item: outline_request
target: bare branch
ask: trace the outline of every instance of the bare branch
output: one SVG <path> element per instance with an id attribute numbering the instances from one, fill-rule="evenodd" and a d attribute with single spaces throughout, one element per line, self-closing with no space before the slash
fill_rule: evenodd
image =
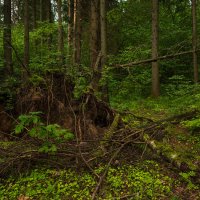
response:
<path id="1" fill-rule="evenodd" d="M 176 57 L 183 55 L 190 54 L 194 52 L 193 50 L 188 51 L 180 52 L 179 53 L 167 55 L 158 57 L 159 58 L 149 59 L 138 61 L 132 62 L 125 64 L 119 64 L 115 65 L 116 66 L 112 68 L 118 68 L 123 67 L 121 68 L 131 67 L 137 65 L 145 64 L 157 61 L 162 60 L 168 59 Z M 197 52 L 199 52 L 200 50 L 199 48 L 198 50 L 195 51 Z"/>

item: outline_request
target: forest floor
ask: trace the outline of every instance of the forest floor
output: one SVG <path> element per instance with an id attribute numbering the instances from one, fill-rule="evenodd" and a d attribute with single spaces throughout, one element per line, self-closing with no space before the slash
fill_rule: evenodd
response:
<path id="1" fill-rule="evenodd" d="M 196 200 L 200 199 L 200 175 L 199 171 L 200 165 L 200 139 L 199 132 L 200 128 L 199 107 L 200 102 L 199 95 L 195 94 L 194 96 L 188 95 L 175 98 L 163 97 L 157 100 L 149 98 L 130 102 L 123 102 L 123 106 L 120 102 L 113 102 L 112 106 L 122 114 L 123 121 L 129 128 L 138 130 L 152 122 L 159 122 L 159 128 L 151 133 L 151 141 L 150 146 L 153 148 L 148 148 L 148 144 L 144 142 L 127 145 L 127 147 L 120 151 L 116 158 L 112 160 L 110 165 L 102 159 L 98 160 L 92 171 L 85 167 L 73 167 L 62 169 L 56 169 L 51 167 L 39 165 L 24 173 L 20 172 L 8 177 L 0 179 L 0 199 L 10 200 L 47 199 L 57 200 L 62 199 L 103 199 L 107 200 L 118 199 L 127 199 L 140 200 L 147 199 Z M 188 116 L 179 118 L 183 113 L 194 113 L 188 119 Z M 9 145 L 9 141 L 2 141 L 1 144 L 5 146 Z M 172 116 L 179 116 L 173 119 Z M 106 175 L 102 176 L 106 170 Z M 172 120 L 164 120 L 172 118 Z M 102 178 L 102 182 L 98 181 Z M 94 191 L 98 188 L 98 192 Z"/>

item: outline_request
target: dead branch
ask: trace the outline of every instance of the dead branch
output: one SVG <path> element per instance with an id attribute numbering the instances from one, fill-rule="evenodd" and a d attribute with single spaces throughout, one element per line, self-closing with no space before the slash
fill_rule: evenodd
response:
<path id="1" fill-rule="evenodd" d="M 110 166 L 115 158 L 120 152 L 124 147 L 124 146 L 128 144 L 130 142 L 128 142 L 123 144 L 118 148 L 117 152 L 116 150 L 115 152 L 109 161 L 102 175 L 99 180 L 97 185 L 92 195 L 92 200 L 94 200 L 96 198 L 97 192 L 98 192 L 101 185 L 105 177 L 106 176 Z"/>
<path id="2" fill-rule="evenodd" d="M 112 68 L 123 68 L 130 67 L 138 65 L 145 64 L 158 61 L 161 60 L 169 59 L 171 58 L 178 57 L 178 56 L 190 54 L 194 52 L 193 50 L 188 51 L 182 52 L 181 52 L 174 54 L 167 55 L 158 57 L 158 58 L 153 59 L 149 59 L 138 61 L 132 62 L 125 64 L 117 64 Z M 198 50 L 195 51 L 197 52 L 199 52 L 200 50 L 199 48 Z"/>
<path id="3" fill-rule="evenodd" d="M 126 111 L 115 111 L 118 113 L 122 115 L 130 115 L 137 119 L 141 121 L 146 121 L 153 122 L 153 120 L 149 118 L 142 116 L 138 116 L 133 113 L 133 112 L 125 110 Z"/>

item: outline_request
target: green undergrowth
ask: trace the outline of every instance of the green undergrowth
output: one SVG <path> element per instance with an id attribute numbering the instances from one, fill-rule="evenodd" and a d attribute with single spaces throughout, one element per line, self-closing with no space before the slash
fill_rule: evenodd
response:
<path id="1" fill-rule="evenodd" d="M 111 106 L 121 111 L 125 110 L 129 110 L 133 111 L 135 115 L 143 116 L 149 118 L 153 120 L 157 120 L 174 115 L 175 115 L 193 110 L 200 110 L 200 86 L 198 85 L 194 85 L 189 88 L 182 90 L 172 90 L 171 93 L 170 93 L 163 95 L 156 99 L 151 97 L 145 98 L 141 96 L 137 96 L 137 98 L 133 97 L 129 97 L 121 99 L 116 97 L 112 98 L 111 99 Z M 195 123 L 199 123 L 198 119 Z"/>
<path id="2" fill-rule="evenodd" d="M 17 199 L 21 195 L 28 197 L 35 200 L 40 199 L 50 199 L 54 200 L 67 199 L 90 199 L 98 181 L 93 174 L 90 173 L 86 170 L 76 170 L 70 169 L 64 170 L 42 169 L 33 169 L 30 173 L 16 178 L 12 177 L 6 180 L 1 180 L 0 189 L 0 199 L 5 200 Z M 159 166 L 156 162 L 148 160 L 137 166 L 129 165 L 110 167 L 107 175 L 98 195 L 98 199 L 119 199 L 127 197 L 130 199 L 165 199 L 168 197 L 173 197 L 173 193 L 172 191 L 174 186 L 178 185 L 177 181 L 174 180 L 168 176 L 163 174 Z M 105 166 L 100 166 L 95 169 L 95 172 L 99 175 L 101 175 L 105 169 Z"/>

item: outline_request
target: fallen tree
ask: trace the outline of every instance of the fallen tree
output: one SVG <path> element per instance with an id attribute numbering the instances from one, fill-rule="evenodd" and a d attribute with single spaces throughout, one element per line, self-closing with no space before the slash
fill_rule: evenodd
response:
<path id="1" fill-rule="evenodd" d="M 78 167 L 87 167 L 99 180 L 98 184 L 93 192 L 92 199 L 95 199 L 97 194 L 110 166 L 125 159 L 124 153 L 131 149 L 137 148 L 138 144 L 144 144 L 155 154 L 179 170 L 185 172 L 194 171 L 199 178 L 199 165 L 186 159 L 169 145 L 168 146 L 157 140 L 157 136 L 164 132 L 165 128 L 168 124 L 176 124 L 183 120 L 192 118 L 198 114 L 196 110 L 184 113 L 156 121 L 143 117 L 137 116 L 133 113 L 129 111 L 122 112 L 118 112 L 110 108 L 108 104 L 96 98 L 92 91 L 85 93 L 78 99 L 73 98 L 73 84 L 61 74 L 49 74 L 43 83 L 37 86 L 28 85 L 19 92 L 15 111 L 17 115 L 24 114 L 28 114 L 29 112 L 42 111 L 42 120 L 47 124 L 58 124 L 63 128 L 67 129 L 74 133 L 75 139 L 71 141 L 62 141 L 58 143 L 54 138 L 48 138 L 48 141 L 51 145 L 57 147 L 52 151 L 41 151 L 41 148 L 47 140 L 43 138 L 31 137 L 25 130 L 19 137 L 13 136 L 12 142 L 0 147 L 0 176 L 5 176 L 13 172 L 18 173 L 31 168 L 36 165 L 45 165 L 58 168 L 66 168 L 71 166 Z M 125 114 L 142 121 L 146 121 L 145 125 L 134 128 L 123 122 L 122 117 Z M 92 168 L 101 161 L 108 164 L 101 176 L 97 175 Z M 144 148 L 140 153 L 144 155 Z"/>
<path id="2" fill-rule="evenodd" d="M 130 67 L 138 65 L 151 63 L 157 61 L 164 60 L 168 59 L 173 58 L 184 55 L 191 54 L 195 51 L 191 50 L 190 51 L 186 51 L 173 54 L 166 55 L 157 57 L 158 58 L 153 58 L 144 60 L 131 62 L 126 64 L 119 64 L 115 65 L 114 69 L 115 68 L 123 68 Z M 198 52 L 200 51 L 199 49 L 194 52 Z"/>

